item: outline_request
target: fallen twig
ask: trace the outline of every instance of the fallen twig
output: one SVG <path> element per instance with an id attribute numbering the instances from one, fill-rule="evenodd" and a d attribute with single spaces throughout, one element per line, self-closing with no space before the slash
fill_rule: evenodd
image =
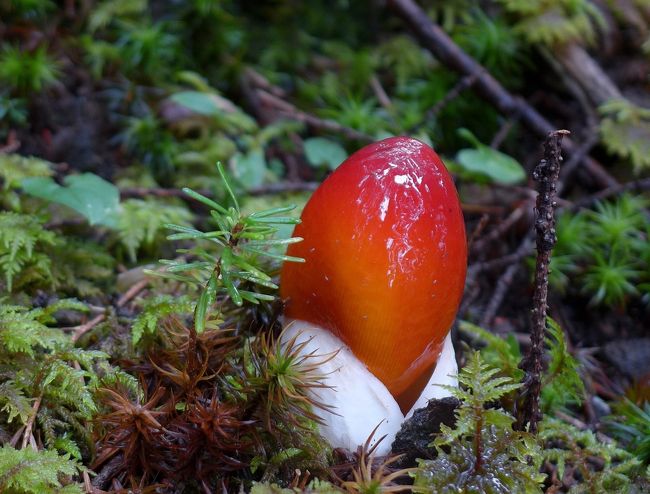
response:
<path id="1" fill-rule="evenodd" d="M 134 298 L 149 284 L 150 280 L 146 278 L 137 282 L 126 291 L 118 300 L 115 305 L 117 308 L 122 307 L 132 300 Z M 72 328 L 74 331 L 72 338 L 73 343 L 75 343 L 84 335 L 106 319 L 106 314 L 104 313 L 98 315 L 89 321 L 81 325 Z"/>
<path id="2" fill-rule="evenodd" d="M 572 425 L 580 430 L 592 430 L 586 423 L 560 410 L 555 412 L 555 416 L 560 419 Z M 600 442 L 611 444 L 615 444 L 615 440 L 609 436 L 601 432 L 597 431 L 595 434 Z"/>
<path id="3" fill-rule="evenodd" d="M 476 240 L 482 232 L 487 224 L 489 220 L 489 216 L 487 213 L 483 213 L 478 223 L 474 229 L 469 237 L 467 242 L 468 246 L 468 250 L 472 251 L 471 250 Z"/>
<path id="4" fill-rule="evenodd" d="M 494 318 L 502 303 L 509 288 L 512 283 L 520 265 L 521 260 L 531 253 L 533 246 L 533 242 L 531 236 L 526 236 L 512 256 L 512 262 L 497 281 L 491 298 L 487 305 L 480 322 L 480 326 L 487 328 L 491 325 Z"/>
<path id="5" fill-rule="evenodd" d="M 541 412 L 539 408 L 539 401 L 541 390 L 541 377 L 543 362 L 543 346 L 546 324 L 549 267 L 552 251 L 556 243 L 555 218 L 557 183 L 560 171 L 562 138 L 570 133 L 565 130 L 550 132 L 544 144 L 544 157 L 533 172 L 533 178 L 540 185 L 536 205 L 536 214 L 535 226 L 537 254 L 535 276 L 535 288 L 532 311 L 531 344 L 527 354 L 520 364 L 520 368 L 525 372 L 522 389 L 523 406 L 520 410 L 518 425 L 521 430 L 527 429 L 531 432 L 537 432 L 537 424 L 541 419 Z"/>
<path id="6" fill-rule="evenodd" d="M 10 440 L 8 444 L 13 447 L 15 448 L 23 434 L 25 427 L 26 426 L 21 426 L 14 434 Z"/>
<path id="7" fill-rule="evenodd" d="M 628 192 L 642 192 L 650 190 L 650 178 L 644 178 L 604 189 L 597 193 L 586 197 L 576 202 L 571 210 L 577 210 L 581 208 L 588 207 L 599 201 Z"/>
<path id="8" fill-rule="evenodd" d="M 472 247 L 472 251 L 477 252 L 481 251 L 491 242 L 498 239 L 523 217 L 529 208 L 531 204 L 529 200 L 526 200 L 518 207 L 513 210 L 504 220 L 482 237 L 476 241 Z"/>
<path id="9" fill-rule="evenodd" d="M 390 98 L 386 92 L 377 76 L 372 76 L 370 79 L 370 85 L 376 97 L 379 102 L 386 110 L 390 111 L 394 108 Z"/>
<path id="10" fill-rule="evenodd" d="M 97 488 L 103 489 L 109 486 L 111 480 L 116 473 L 119 472 L 125 459 L 121 454 L 117 454 L 110 459 L 102 468 L 97 471 L 97 475 L 92 480 L 92 485 Z"/>
<path id="11" fill-rule="evenodd" d="M 24 449 L 29 442 L 34 446 L 32 438 L 32 431 L 34 423 L 42 402 L 42 395 L 39 395 L 35 401 L 32 407 L 32 412 L 25 426 L 21 448 Z"/>
<path id="12" fill-rule="evenodd" d="M 446 93 L 444 97 L 439 100 L 427 113 L 427 117 L 434 117 L 446 106 L 454 99 L 458 97 L 463 91 L 471 87 L 476 81 L 478 77 L 478 73 L 468 75 L 460 79 L 452 89 Z"/>
<path id="13" fill-rule="evenodd" d="M 358 140 L 366 142 L 370 142 L 375 141 L 373 137 L 358 131 L 352 128 L 344 126 L 332 120 L 323 119 L 300 110 L 293 105 L 282 99 L 262 89 L 257 89 L 256 92 L 260 103 L 274 109 L 279 116 L 304 123 L 311 127 L 344 135 L 346 137 L 353 140 Z"/>
<path id="14" fill-rule="evenodd" d="M 118 300 L 116 304 L 117 308 L 122 307 L 131 300 L 139 293 L 148 285 L 150 281 L 148 278 L 144 278 L 131 286 Z"/>
<path id="15" fill-rule="evenodd" d="M 100 314 L 95 317 L 89 321 L 81 325 L 74 327 L 74 333 L 71 338 L 73 343 L 75 343 L 85 334 L 106 319 L 106 314 Z"/>
<path id="16" fill-rule="evenodd" d="M 93 485 L 92 487 L 90 476 L 87 470 L 83 470 L 82 475 L 84 486 L 84 492 L 87 494 L 92 494 L 94 491 Z"/>
<path id="17" fill-rule="evenodd" d="M 513 115 L 506 120 L 493 137 L 490 143 L 490 147 L 494 149 L 498 149 L 506 138 L 514 125 L 519 119 L 519 115 Z"/>
<path id="18" fill-rule="evenodd" d="M 498 258 L 486 261 L 475 263 L 468 267 L 468 278 L 473 278 L 480 273 L 498 269 L 518 263 L 532 250 L 532 240 L 526 243 L 525 248 L 521 252 L 517 251 Z"/>

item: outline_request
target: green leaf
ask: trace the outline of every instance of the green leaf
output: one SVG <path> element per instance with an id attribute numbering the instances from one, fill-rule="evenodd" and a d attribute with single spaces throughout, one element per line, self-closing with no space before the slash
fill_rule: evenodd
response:
<path id="1" fill-rule="evenodd" d="M 228 211 L 223 207 L 214 201 L 191 189 L 187 187 L 183 187 L 183 192 L 189 196 L 211 208 L 216 210 L 223 214 L 228 214 Z"/>
<path id="2" fill-rule="evenodd" d="M 237 198 L 233 191 L 225 172 L 225 171 L 221 162 L 217 162 L 216 167 L 228 194 L 231 198 L 234 204 L 235 209 L 238 214 L 240 210 Z"/>
<path id="3" fill-rule="evenodd" d="M 250 189 L 259 187 L 264 183 L 264 179 L 267 171 L 266 162 L 262 148 L 256 148 L 251 150 L 246 154 L 237 153 L 233 158 L 235 164 L 234 171 L 234 175 L 242 184 L 246 189 Z"/>
<path id="4" fill-rule="evenodd" d="M 196 306 L 194 315 L 196 332 L 200 334 L 204 331 L 206 322 L 208 315 L 209 306 L 214 302 L 218 283 L 215 272 L 213 271 L 207 283 L 200 296 Z"/>
<path id="5" fill-rule="evenodd" d="M 306 139 L 304 142 L 304 149 L 306 157 L 310 164 L 315 167 L 326 166 L 331 170 L 335 170 L 347 157 L 346 151 L 337 143 L 329 139 L 318 137 Z"/>
<path id="6" fill-rule="evenodd" d="M 201 115 L 212 116 L 221 114 L 223 111 L 214 96 L 210 94 L 196 91 L 182 91 L 171 96 L 171 100 Z"/>
<path id="7" fill-rule="evenodd" d="M 473 144 L 476 149 L 463 149 L 458 152 L 456 160 L 463 170 L 467 172 L 482 175 L 494 182 L 506 185 L 512 185 L 522 182 L 526 177 L 525 169 L 513 158 L 503 153 L 481 143 L 466 129 L 460 129 L 458 133 Z"/>
<path id="8" fill-rule="evenodd" d="M 91 225 L 99 224 L 110 227 L 116 227 L 120 210 L 119 199 L 119 191 L 117 187 L 91 172 L 78 175 L 70 175 L 64 179 L 65 186 L 60 186 L 50 178 L 39 177 L 27 178 L 22 181 L 21 186 L 27 194 L 70 207 L 85 217 Z"/>

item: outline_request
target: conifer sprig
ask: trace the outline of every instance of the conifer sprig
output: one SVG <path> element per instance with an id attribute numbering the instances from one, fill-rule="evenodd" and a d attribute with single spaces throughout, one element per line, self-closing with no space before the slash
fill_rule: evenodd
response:
<path id="1" fill-rule="evenodd" d="M 278 231 L 278 225 L 296 225 L 299 219 L 284 215 L 296 208 L 292 205 L 247 214 L 243 213 L 220 162 L 217 167 L 232 206 L 226 207 L 189 188 L 183 189 L 186 194 L 209 208 L 211 217 L 218 227 L 214 230 L 204 232 L 194 228 L 172 224 L 166 226 L 177 232 L 169 236 L 169 240 L 192 240 L 198 243 L 191 249 L 178 251 L 189 256 L 192 260 L 161 260 L 167 268 L 163 276 L 199 286 L 201 291 L 194 313 L 196 331 L 200 333 L 206 328 L 212 306 L 219 295 L 227 295 L 236 305 L 240 306 L 246 301 L 257 305 L 260 301 L 272 301 L 274 297 L 261 291 L 262 288 L 273 289 L 278 288 L 262 265 L 264 260 L 298 262 L 303 262 L 303 259 L 278 253 L 274 248 L 301 241 L 298 237 L 279 239 L 272 238 Z"/>

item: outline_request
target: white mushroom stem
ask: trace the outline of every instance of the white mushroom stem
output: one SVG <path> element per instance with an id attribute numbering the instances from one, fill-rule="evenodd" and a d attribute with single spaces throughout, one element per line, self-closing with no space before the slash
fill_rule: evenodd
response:
<path id="1" fill-rule="evenodd" d="M 335 414 L 318 408 L 313 411 L 324 421 L 319 431 L 333 447 L 340 447 L 354 450 L 366 441 L 375 427 L 379 426 L 374 435 L 374 441 L 386 436 L 376 449 L 377 454 L 384 455 L 390 453 L 390 447 L 405 418 L 394 398 L 381 381 L 373 375 L 342 341 L 327 330 L 307 322 L 296 320 L 288 324 L 283 334 L 283 341 L 288 341 L 298 333 L 296 344 L 309 340 L 302 350 L 303 354 L 323 355 L 338 351 L 336 356 L 322 365 L 320 371 L 327 376 L 324 382 L 329 388 L 312 389 L 314 399 L 334 407 Z M 445 340 L 436 368 L 422 393 L 406 416 L 410 417 L 415 409 L 424 407 L 430 399 L 450 396 L 450 392 L 438 385 L 457 386 L 457 365 L 452 341 L 449 334 Z"/>

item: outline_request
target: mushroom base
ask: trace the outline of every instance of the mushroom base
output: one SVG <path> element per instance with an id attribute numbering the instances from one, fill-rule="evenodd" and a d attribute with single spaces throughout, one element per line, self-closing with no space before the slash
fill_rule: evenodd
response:
<path id="1" fill-rule="evenodd" d="M 416 409 L 426 406 L 428 400 L 451 396 L 450 392 L 439 385 L 458 386 L 455 354 L 450 334 L 446 337 L 434 371 L 418 399 L 406 415 L 403 414 L 395 399 L 380 380 L 374 376 L 341 340 L 325 329 L 305 321 L 295 320 L 287 325 L 283 333 L 283 341 L 288 341 L 297 334 L 297 343 L 309 340 L 302 350 L 303 355 L 323 355 L 339 351 L 336 356 L 321 366 L 320 371 L 327 376 L 323 383 L 329 388 L 317 388 L 310 391 L 315 399 L 334 407 L 334 413 L 317 408 L 313 412 L 320 417 L 323 423 L 320 427 L 320 433 L 334 447 L 340 447 L 354 450 L 366 441 L 375 428 L 378 427 L 373 437 L 374 442 L 386 435 L 375 451 L 380 455 L 389 454 L 392 443 L 404 420 L 410 417 Z"/>

